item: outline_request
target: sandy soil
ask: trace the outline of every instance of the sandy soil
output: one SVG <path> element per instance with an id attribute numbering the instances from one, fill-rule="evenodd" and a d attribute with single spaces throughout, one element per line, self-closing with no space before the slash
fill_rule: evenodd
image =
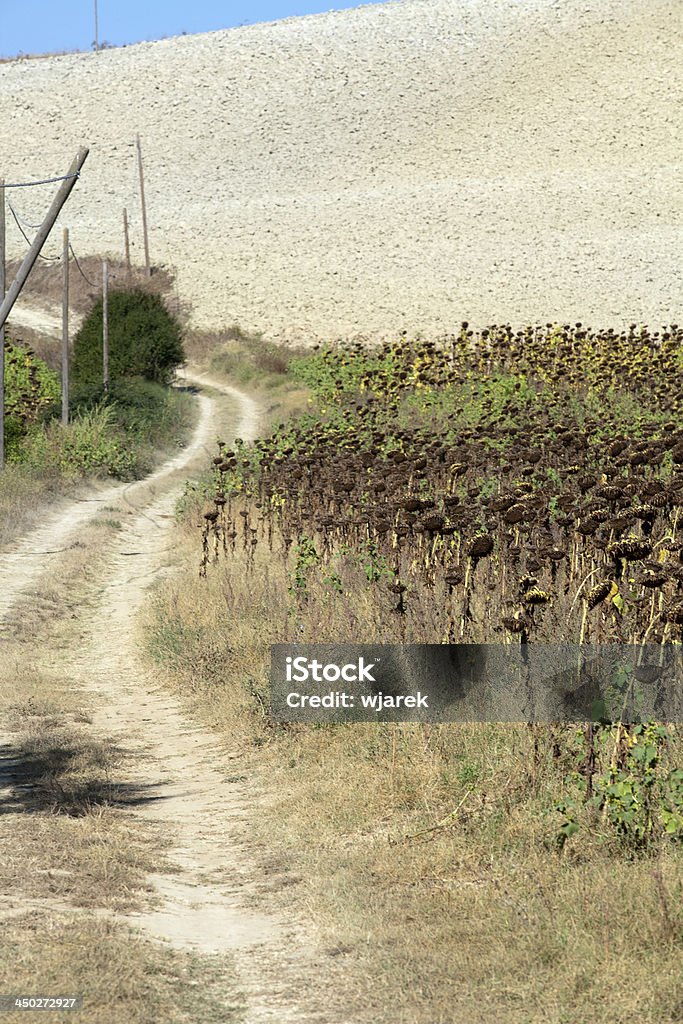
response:
<path id="1" fill-rule="evenodd" d="M 474 323 L 582 320 L 595 326 L 680 320 L 683 283 L 678 253 L 681 247 L 681 12 L 678 0 L 402 0 L 392 3 L 101 52 L 0 64 L 0 143 L 6 180 L 17 181 L 63 172 L 81 143 L 92 147 L 84 173 L 62 217 L 78 253 L 122 252 L 121 208 L 129 209 L 135 257 L 142 259 L 133 138 L 138 130 L 143 140 L 153 260 L 177 266 L 180 294 L 193 305 L 198 325 L 235 324 L 284 340 L 388 335 L 402 329 L 446 332 L 465 318 Z M 37 224 L 50 201 L 51 188 L 15 190 L 8 196 L 26 221 Z M 25 245 L 10 216 L 8 230 L 11 255 L 25 251 Z M 57 232 L 45 251 L 57 252 L 62 234 Z"/>
<path id="2" fill-rule="evenodd" d="M 154 797 L 136 808 L 137 815 L 161 825 L 172 843 L 173 872 L 150 878 L 159 901 L 155 909 L 128 915 L 124 920 L 158 940 L 209 955 L 230 950 L 248 1006 L 244 1024 L 347 1023 L 330 1008 L 328 992 L 310 984 L 311 969 L 324 958 L 307 923 L 254 909 L 254 896 L 261 886 L 248 824 L 258 809 L 258 793 L 230 758 L 216 758 L 216 738 L 191 723 L 176 700 L 151 680 L 136 648 L 135 619 L 151 584 L 173 568 L 174 551 L 169 542 L 175 504 L 187 476 L 206 464 L 220 422 L 223 436 L 255 437 L 259 411 L 249 396 L 202 375 L 201 379 L 187 369 L 184 380 L 201 385 L 199 422 L 189 445 L 148 478 L 133 485 L 110 485 L 85 501 L 68 503 L 29 537 L 0 558 L 0 635 L 11 627 L 12 611 L 20 600 L 39 592 L 45 580 L 60 570 L 60 554 L 77 539 L 79 530 L 107 505 L 124 524 L 108 547 L 105 570 L 87 585 L 92 593 L 77 611 L 78 646 L 56 652 L 42 644 L 40 656 L 48 666 L 57 657 L 61 671 L 98 700 L 91 724 L 96 733 L 112 737 L 127 752 L 126 775 Z M 25 900 L 3 902 L 0 917 L 26 910 Z"/>

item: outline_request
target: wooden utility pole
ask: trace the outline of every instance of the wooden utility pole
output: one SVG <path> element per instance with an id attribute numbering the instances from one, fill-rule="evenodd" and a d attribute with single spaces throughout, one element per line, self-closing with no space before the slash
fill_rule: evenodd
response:
<path id="1" fill-rule="evenodd" d="M 95 50 L 98 51 L 99 49 L 99 38 L 98 15 L 98 0 L 94 0 L 95 27 Z"/>
<path id="2" fill-rule="evenodd" d="M 148 234 L 144 186 L 144 182 L 142 158 L 140 138 L 139 133 L 136 136 L 136 143 L 138 162 L 142 216 L 144 247 L 146 276 L 151 277 L 151 270 L 149 252 Z"/>
<path id="3" fill-rule="evenodd" d="M 4 323 L 0 326 L 0 470 L 4 469 L 4 425 L 5 421 L 4 406 L 4 379 L 5 357 L 4 344 L 5 332 Z M 5 295 L 5 197 L 4 179 L 0 179 L 0 304 L 3 300 Z"/>
<path id="4" fill-rule="evenodd" d="M 86 159 L 89 152 L 87 148 L 81 148 L 72 163 L 63 181 L 33 242 L 0 306 L 0 328 L 3 327 L 55 222 L 60 211 L 70 194 L 77 180 L 77 175 Z"/>
<path id="5" fill-rule="evenodd" d="M 63 254 L 62 258 L 63 270 L 62 332 L 62 424 L 67 425 L 69 421 L 69 231 L 67 227 L 63 229 Z"/>
<path id="6" fill-rule="evenodd" d="M 123 215 L 124 244 L 125 260 L 126 265 L 129 279 L 131 275 L 131 264 L 130 253 L 129 234 L 127 208 L 123 208 Z"/>
<path id="7" fill-rule="evenodd" d="M 102 283 L 103 305 L 103 387 L 105 392 L 109 392 L 109 347 L 108 324 L 108 264 L 106 260 L 102 263 Z"/>

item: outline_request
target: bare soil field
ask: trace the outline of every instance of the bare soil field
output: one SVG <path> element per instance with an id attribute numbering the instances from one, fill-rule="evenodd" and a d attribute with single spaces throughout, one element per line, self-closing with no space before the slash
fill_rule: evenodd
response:
<path id="1" fill-rule="evenodd" d="M 0 143 L 6 180 L 15 182 L 64 172 L 81 143 L 92 149 L 81 179 L 62 215 L 78 254 L 123 253 L 122 207 L 130 211 L 133 257 L 139 264 L 142 251 L 134 142 L 136 131 L 143 139 L 153 262 L 176 267 L 179 290 L 199 327 L 239 326 L 282 341 L 388 336 L 400 330 L 448 333 L 464 318 L 473 323 L 582 320 L 597 326 L 678 320 L 683 292 L 678 252 L 683 205 L 680 182 L 681 16 L 676 0 L 486 0 L 402 0 L 353 10 L 103 51 L 0 64 Z M 27 223 L 38 223 L 52 195 L 50 186 L 9 192 L 11 203 Z M 10 217 L 10 256 L 21 255 L 26 245 Z M 45 249 L 56 256 L 59 231 Z"/>

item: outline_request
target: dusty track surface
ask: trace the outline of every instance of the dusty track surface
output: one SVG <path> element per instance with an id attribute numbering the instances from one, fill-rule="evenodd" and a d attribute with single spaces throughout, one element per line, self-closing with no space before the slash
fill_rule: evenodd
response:
<path id="1" fill-rule="evenodd" d="M 61 670 L 96 698 L 93 730 L 113 738 L 127 754 L 126 773 L 149 796 L 134 813 L 161 825 L 173 844 L 169 854 L 176 870 L 151 879 L 159 900 L 156 908 L 126 917 L 127 922 L 159 940 L 207 954 L 231 951 L 247 1003 L 246 1024 L 343 1021 L 330 1015 L 327 994 L 315 990 L 307 980 L 318 955 L 314 940 L 301 922 L 254 910 L 250 897 L 260 882 L 250 850 L 249 819 L 257 811 L 257 797 L 237 766 L 216 753 L 216 740 L 187 720 L 178 702 L 151 681 L 136 650 L 135 619 L 150 585 L 172 567 L 174 553 L 169 547 L 174 505 L 186 476 L 206 463 L 219 419 L 223 436 L 254 437 L 259 413 L 253 401 L 242 393 L 204 377 L 201 386 L 215 389 L 215 395 L 199 394 L 200 418 L 190 445 L 149 478 L 134 485 L 109 487 L 87 502 L 71 502 L 11 552 L 0 556 L 0 635 L 11 628 L 13 611 L 60 568 L 60 553 L 77 539 L 79 529 L 105 505 L 115 507 L 124 525 L 106 553 L 105 568 L 91 584 L 75 627 L 80 642 L 68 651 L 44 649 L 36 658 L 48 667 L 58 656 Z M 1 916 L 27 909 L 19 899 L 3 905 Z M 187 383 L 199 380 L 187 371 Z"/>
<path id="2" fill-rule="evenodd" d="M 92 147 L 84 173 L 63 214 L 78 254 L 122 253 L 121 209 L 129 208 L 134 257 L 142 263 L 133 135 L 142 133 L 153 260 L 177 265 L 180 294 L 193 305 L 197 324 L 217 327 L 234 323 L 281 340 L 391 335 L 400 329 L 449 332 L 464 318 L 474 323 L 580 320 L 595 327 L 680 321 L 683 290 L 679 253 L 681 246 L 681 13 L 679 0 L 404 0 L 339 12 L 92 53 L 0 64 L 0 139 L 7 181 L 64 172 L 80 143 Z M 26 221 L 38 224 L 53 193 L 50 187 L 8 193 Z M 8 217 L 10 254 L 24 253 L 25 242 Z M 58 255 L 60 231 L 45 249 Z"/>

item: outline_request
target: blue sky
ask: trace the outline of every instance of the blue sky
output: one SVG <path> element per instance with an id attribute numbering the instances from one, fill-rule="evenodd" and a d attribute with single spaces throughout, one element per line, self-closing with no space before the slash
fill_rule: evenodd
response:
<path id="1" fill-rule="evenodd" d="M 185 33 L 198 33 L 300 15 L 310 14 L 361 6 L 360 0 L 233 0 L 97 0 L 100 42 L 118 45 Z M 37 53 L 67 50 L 90 50 L 95 37 L 95 0 L 0 0 L 0 56 L 14 56 L 20 53 Z"/>

